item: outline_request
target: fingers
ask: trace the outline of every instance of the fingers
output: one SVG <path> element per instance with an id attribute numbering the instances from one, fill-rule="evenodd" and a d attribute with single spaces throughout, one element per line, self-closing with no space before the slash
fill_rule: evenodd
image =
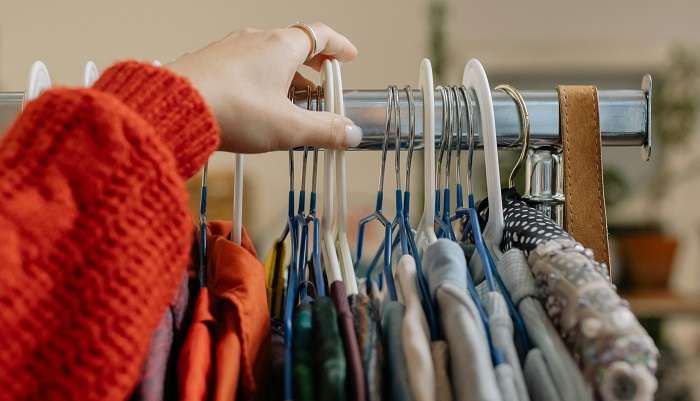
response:
<path id="1" fill-rule="evenodd" d="M 296 72 L 292 80 L 291 86 L 292 86 L 297 90 L 305 90 L 308 86 L 313 90 L 315 90 L 317 86 L 316 84 L 305 77 L 300 73 Z"/>
<path id="2" fill-rule="evenodd" d="M 300 34 L 305 37 L 307 45 L 305 48 L 306 52 L 303 55 L 304 64 L 319 71 L 323 60 L 329 58 L 335 58 L 342 62 L 350 61 L 357 56 L 357 49 L 348 38 L 322 23 L 314 23 L 310 25 L 317 37 L 317 44 L 316 53 L 310 60 L 306 60 L 312 41 L 308 34 L 300 28 L 290 28 L 289 31 L 300 38 Z"/>
<path id="3" fill-rule="evenodd" d="M 277 131 L 276 150 L 284 150 L 296 147 L 307 146 L 319 147 L 329 149 L 341 149 L 358 146 L 362 138 L 362 130 L 349 119 L 340 115 L 328 112 L 308 111 L 288 103 L 288 108 L 284 111 L 287 116 Z"/>

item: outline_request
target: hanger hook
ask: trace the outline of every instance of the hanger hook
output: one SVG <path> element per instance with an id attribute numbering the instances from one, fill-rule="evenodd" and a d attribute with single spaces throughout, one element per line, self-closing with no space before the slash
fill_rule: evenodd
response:
<path id="1" fill-rule="evenodd" d="M 466 110 L 466 103 L 464 109 L 461 107 L 465 100 L 464 94 L 461 89 L 461 87 L 453 87 L 454 93 L 455 93 L 456 111 L 457 115 L 456 119 L 457 123 L 457 143 L 456 145 L 457 155 L 455 172 L 456 176 L 456 182 L 460 184 L 462 180 L 461 175 L 461 159 L 462 139 L 463 137 L 462 132 L 464 127 L 462 123 L 463 118 Z M 461 96 L 456 96 L 458 92 Z M 460 103 L 460 99 L 464 100 Z"/>
<path id="2" fill-rule="evenodd" d="M 393 85 L 391 86 L 392 100 L 392 115 L 394 123 L 395 133 L 395 163 L 396 185 L 398 190 L 401 190 L 400 151 L 401 153 L 401 128 L 400 126 L 401 122 L 399 102 L 399 94 L 397 86 Z"/>
<path id="3" fill-rule="evenodd" d="M 456 98 L 453 87 L 447 87 L 446 90 L 448 102 L 449 112 L 448 125 L 447 151 L 447 155 L 445 173 L 445 187 L 449 189 L 450 181 L 451 161 L 452 157 L 453 147 L 453 140 L 455 127 L 455 123 L 456 109 L 455 102 Z"/>
<path id="4" fill-rule="evenodd" d="M 392 97 L 392 88 L 388 86 L 387 90 L 388 98 L 387 96 L 386 116 L 385 131 L 383 143 L 382 148 L 382 152 L 380 173 L 379 188 L 379 192 L 383 192 L 384 186 L 384 180 L 386 160 L 389 139 L 390 135 L 390 131 L 391 115 L 393 106 Z"/>
<path id="5" fill-rule="evenodd" d="M 312 185 L 312 192 L 316 193 L 317 183 L 318 161 L 318 147 L 313 147 L 313 162 Z M 318 86 L 316 90 L 316 111 L 323 111 L 322 102 L 323 90 L 321 86 Z"/>
<path id="6" fill-rule="evenodd" d="M 471 95 L 464 85 L 460 86 L 460 90 L 466 105 L 466 109 L 468 140 L 467 176 L 466 186 L 468 195 L 473 193 L 472 182 L 473 159 L 475 144 L 475 137 L 473 119 L 473 106 L 471 102 Z"/>
<path id="7" fill-rule="evenodd" d="M 514 183 L 515 177 L 521 168 L 526 156 L 529 147 L 530 129 L 529 115 L 525 101 L 520 92 L 513 86 L 506 84 L 495 86 L 495 90 L 501 90 L 511 97 L 516 104 L 518 110 L 520 122 L 520 135 L 519 142 L 521 142 L 521 149 L 518 158 L 512 168 L 508 180 L 508 187 L 514 187 Z"/>
<path id="8" fill-rule="evenodd" d="M 289 191 L 292 192 L 294 191 L 294 153 L 293 149 L 289 149 L 288 154 L 289 152 L 289 183 L 290 181 Z M 288 91 L 288 99 L 294 104 L 295 97 L 296 91 L 295 86 L 291 85 Z"/>
<path id="9" fill-rule="evenodd" d="M 412 88 L 407 85 L 404 89 L 405 93 L 406 92 L 408 104 L 409 137 L 409 144 L 407 156 L 406 181 L 405 186 L 406 192 L 410 192 L 410 183 L 412 159 L 415 146 L 416 133 L 415 130 L 415 102 L 413 97 Z"/>
<path id="10" fill-rule="evenodd" d="M 440 149 L 437 161 L 436 176 L 436 190 L 441 190 L 442 163 L 446 149 L 447 144 L 447 140 L 446 138 L 448 129 L 449 115 L 450 112 L 448 106 L 449 101 L 444 87 L 438 86 L 436 90 L 440 91 L 442 102 L 442 112 L 443 122 L 440 145 Z"/>

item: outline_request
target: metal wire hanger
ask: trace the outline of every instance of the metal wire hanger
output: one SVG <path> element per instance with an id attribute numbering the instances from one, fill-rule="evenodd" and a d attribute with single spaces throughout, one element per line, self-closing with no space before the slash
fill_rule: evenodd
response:
<path id="1" fill-rule="evenodd" d="M 382 149 L 381 164 L 379 182 L 379 186 L 376 197 L 375 205 L 375 209 L 371 214 L 360 220 L 358 234 L 356 260 L 354 265 L 357 266 L 361 260 L 364 242 L 364 233 L 367 224 L 376 220 L 385 228 L 384 243 L 391 244 L 392 228 L 392 224 L 382 213 L 383 200 L 384 180 L 386 164 L 386 158 L 390 132 L 391 113 L 393 108 L 392 95 L 392 91 L 389 87 L 387 90 L 388 95 L 387 102 L 386 115 L 385 134 Z M 386 278 L 389 295 L 391 300 L 397 300 L 397 294 L 391 269 L 391 246 L 383 246 L 384 267 L 383 271 Z M 371 290 L 371 280 L 373 269 L 368 269 L 366 274 L 368 290 Z"/>

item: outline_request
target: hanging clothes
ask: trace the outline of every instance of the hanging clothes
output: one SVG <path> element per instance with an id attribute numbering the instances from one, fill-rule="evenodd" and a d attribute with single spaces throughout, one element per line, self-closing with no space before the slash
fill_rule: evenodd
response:
<path id="1" fill-rule="evenodd" d="M 183 272 L 181 282 L 173 300 L 166 310 L 158 326 L 152 336 L 149 351 L 144 362 L 142 378 L 131 396 L 131 401 L 159 401 L 177 398 L 175 392 L 177 388 L 176 380 L 177 360 L 185 331 L 185 318 L 188 306 L 189 294 L 189 276 L 187 272 Z"/>
<path id="2" fill-rule="evenodd" d="M 529 336 L 535 348 L 528 353 L 525 361 L 524 370 L 532 373 L 528 382 L 528 388 L 532 394 L 532 399 L 537 401 L 535 394 L 552 394 L 546 387 L 546 383 L 553 383 L 556 396 L 555 399 L 566 401 L 592 401 L 592 393 L 574 359 L 548 317 L 537 296 L 537 289 L 534 278 L 527 263 L 523 251 L 516 249 L 511 249 L 503 254 L 496 266 L 524 321 Z M 541 382 L 533 381 L 538 377 L 542 378 Z M 530 355 L 534 350 L 539 351 L 534 355 Z M 534 366 L 527 366 L 530 362 Z"/>
<path id="3" fill-rule="evenodd" d="M 284 263 L 286 259 L 287 251 L 287 245 L 285 241 L 278 239 L 277 238 L 265 259 L 265 276 L 266 283 L 267 299 L 271 317 L 277 319 L 282 319 L 282 308 L 284 297 L 285 279 L 285 268 Z"/>
<path id="4" fill-rule="evenodd" d="M 520 247 L 529 253 L 528 262 L 536 279 L 547 312 L 574 355 L 578 358 L 586 379 L 594 385 L 597 395 L 606 400 L 652 399 L 657 386 L 654 374 L 657 366 L 658 352 L 652 340 L 629 309 L 629 305 L 620 298 L 611 284 L 605 266 L 595 261 L 593 252 L 584 248 L 542 213 L 529 207 L 522 201 L 514 197 L 508 197 L 504 209 L 505 227 L 503 248 Z"/>
<path id="5" fill-rule="evenodd" d="M 314 359 L 315 363 L 314 368 L 316 373 L 314 378 L 318 401 L 345 401 L 347 397 L 346 382 L 346 362 L 341 335 L 338 326 L 338 320 L 336 311 L 333 301 L 328 297 L 319 297 L 313 304 L 313 340 L 315 345 Z"/>
<path id="6" fill-rule="evenodd" d="M 216 331 L 214 384 L 213 397 L 215 401 L 228 401 L 235 399 L 239 391 L 245 400 L 255 395 L 258 381 L 254 374 L 256 365 L 267 363 L 260 358 L 262 347 L 269 343 L 270 321 L 266 297 L 264 266 L 258 261 L 252 242 L 244 229 L 241 246 L 234 244 L 229 238 L 231 231 L 231 222 L 208 222 L 208 284 L 212 292 L 215 304 L 214 308 L 217 324 Z"/>
<path id="7" fill-rule="evenodd" d="M 209 399 L 213 366 L 212 349 L 214 341 L 213 334 L 215 327 L 215 321 L 210 309 L 210 295 L 207 287 L 201 287 L 197 295 L 191 324 L 189 328 L 183 345 L 178 358 L 177 368 L 178 386 L 178 396 L 180 401 L 205 401 Z"/>
<path id="8" fill-rule="evenodd" d="M 404 305 L 396 301 L 388 301 L 383 305 L 382 324 L 382 329 L 384 348 L 387 354 L 386 363 L 386 380 L 388 395 L 388 399 L 394 401 L 413 401 L 414 399 L 411 391 L 407 369 L 407 361 L 402 344 L 401 331 L 404 317 L 405 309 Z"/>
<path id="9" fill-rule="evenodd" d="M 295 383 L 295 399 L 315 401 L 314 386 L 313 351 L 314 347 L 313 338 L 313 308 L 311 303 L 306 302 L 297 306 L 294 317 L 293 324 L 294 337 L 293 338 L 293 371 Z"/>
<path id="10" fill-rule="evenodd" d="M 407 369 L 412 393 L 415 401 L 431 401 L 437 399 L 436 378 L 438 374 L 435 369 L 446 367 L 446 364 L 435 366 L 433 360 L 429 328 L 416 286 L 417 274 L 415 262 L 412 256 L 404 255 L 399 260 L 396 272 L 399 293 L 405 306 L 405 312 L 401 332 L 401 339 L 406 359 L 411 362 L 407 364 Z"/>
<path id="11" fill-rule="evenodd" d="M 348 298 L 345 290 L 344 283 L 340 281 L 336 281 L 331 284 L 330 291 L 330 295 L 336 308 L 338 316 L 338 324 L 342 338 L 347 365 L 348 383 L 348 395 L 351 400 L 362 401 L 366 401 L 366 389 L 365 378 L 363 370 L 363 365 L 353 321 L 353 316 L 349 306 Z"/>
<path id="12" fill-rule="evenodd" d="M 489 325 L 494 344 L 494 346 L 503 351 L 507 364 L 510 368 L 510 372 L 502 372 L 504 382 L 510 380 L 515 391 L 513 398 L 506 398 L 504 393 L 504 399 L 509 399 L 523 401 L 530 401 L 520 361 L 514 342 L 514 333 L 513 322 L 509 314 L 508 307 L 501 293 L 493 291 L 489 291 L 483 283 L 476 287 L 480 294 L 481 301 L 489 317 Z M 510 375 L 510 379 L 506 378 Z"/>
<path id="13" fill-rule="evenodd" d="M 384 353 L 382 342 L 380 308 L 377 300 L 371 299 L 368 295 L 360 293 L 349 296 L 349 302 L 353 315 L 353 319 L 359 347 L 362 357 L 363 367 L 367 392 L 367 399 L 370 401 L 380 401 L 383 399 L 384 383 L 383 379 Z"/>
<path id="14" fill-rule="evenodd" d="M 431 292 L 439 307 L 442 326 L 450 351 L 453 392 L 455 399 L 459 401 L 487 401 L 502 400 L 493 366 L 486 336 L 478 310 L 467 292 L 466 277 L 466 260 L 461 248 L 457 243 L 446 239 L 440 239 L 428 247 L 422 259 Z"/>

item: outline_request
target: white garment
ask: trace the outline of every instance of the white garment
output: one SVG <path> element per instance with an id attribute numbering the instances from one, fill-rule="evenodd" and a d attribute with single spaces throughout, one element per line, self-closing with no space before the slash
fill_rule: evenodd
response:
<path id="1" fill-rule="evenodd" d="M 436 386 L 435 371 L 431 352 L 429 328 L 417 290 L 416 281 L 416 266 L 413 257 L 409 255 L 405 255 L 400 258 L 396 271 L 397 281 L 397 291 L 401 293 L 401 297 L 405 305 L 405 312 L 401 330 L 401 338 L 407 365 L 407 369 L 411 391 L 416 401 L 434 401 L 436 394 Z"/>

